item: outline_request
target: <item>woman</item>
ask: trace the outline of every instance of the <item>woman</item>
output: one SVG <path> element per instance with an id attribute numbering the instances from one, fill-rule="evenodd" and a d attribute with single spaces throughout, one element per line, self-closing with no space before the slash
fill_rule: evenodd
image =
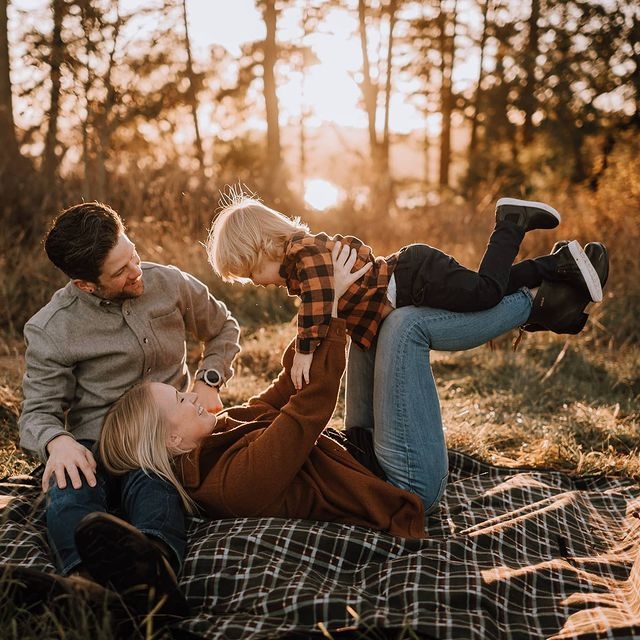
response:
<path id="1" fill-rule="evenodd" d="M 176 484 L 187 506 L 199 505 L 211 518 L 264 516 L 300 518 L 362 525 L 407 538 L 424 537 L 424 514 L 436 508 L 447 478 L 447 457 L 435 382 L 428 368 L 430 348 L 454 350 L 472 348 L 531 320 L 533 297 L 526 288 L 503 299 L 495 308 L 475 313 L 460 313 L 427 308 L 409 307 L 392 312 L 384 322 L 376 351 L 350 350 L 346 447 L 325 429 L 335 407 L 345 362 L 346 333 L 344 320 L 337 318 L 337 300 L 357 274 L 347 275 L 354 261 L 338 260 L 334 252 L 336 293 L 329 335 L 316 352 L 310 384 L 297 392 L 289 376 L 294 353 L 292 344 L 283 355 L 283 370 L 270 387 L 244 405 L 213 415 L 202 409 L 196 394 L 181 393 L 166 384 L 148 383 L 133 388 L 116 403 L 106 418 L 100 441 L 101 459 L 112 473 L 123 473 L 138 467 L 159 474 Z M 547 291 L 545 311 L 536 313 L 536 323 L 544 326 L 545 313 L 564 310 L 563 297 Z M 372 432 L 375 452 L 369 463 L 356 444 L 368 441 L 353 435 Z M 573 315 L 581 314 L 589 300 L 587 293 L 570 310 Z"/>

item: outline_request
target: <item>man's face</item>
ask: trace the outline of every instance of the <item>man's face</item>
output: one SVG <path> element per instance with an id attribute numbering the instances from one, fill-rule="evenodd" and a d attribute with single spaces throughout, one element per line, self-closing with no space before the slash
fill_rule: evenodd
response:
<path id="1" fill-rule="evenodd" d="M 106 300 L 122 300 L 139 297 L 144 291 L 144 286 L 140 264 L 140 258 L 134 245 L 124 233 L 119 236 L 117 244 L 109 252 L 103 265 L 100 276 L 96 284 L 95 295 Z"/>

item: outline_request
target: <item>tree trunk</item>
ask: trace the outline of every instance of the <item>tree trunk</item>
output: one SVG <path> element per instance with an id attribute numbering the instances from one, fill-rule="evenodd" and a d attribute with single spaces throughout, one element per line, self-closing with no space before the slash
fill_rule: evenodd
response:
<path id="1" fill-rule="evenodd" d="M 277 60 L 277 45 L 276 41 L 277 21 L 276 0 L 265 0 L 264 7 L 264 18 L 266 29 L 266 35 L 264 43 L 263 77 L 267 127 L 267 187 L 273 191 L 273 196 L 278 196 L 283 186 L 282 181 L 282 169 L 281 144 L 279 122 L 279 109 L 276 91 L 275 68 Z"/>
<path id="2" fill-rule="evenodd" d="M 14 166 L 19 157 L 19 147 L 14 122 L 12 93 L 10 75 L 10 62 L 8 40 L 8 21 L 7 12 L 8 0 L 0 0 L 0 143 L 4 152 L 0 156 L 0 174 L 4 174 L 5 169 Z"/>
<path id="3" fill-rule="evenodd" d="M 192 115 L 194 127 L 196 150 L 197 159 L 199 164 L 200 174 L 204 185 L 204 171 L 205 167 L 202 141 L 199 128 L 198 117 L 198 101 L 195 84 L 195 77 L 193 67 L 191 47 L 189 34 L 186 4 L 186 0 L 182 0 L 182 10 L 184 23 L 185 39 L 185 46 L 187 58 L 187 77 L 189 81 L 188 97 Z"/>
<path id="4" fill-rule="evenodd" d="M 476 153 L 478 140 L 478 120 L 483 108 L 483 89 L 482 85 L 484 80 L 484 64 L 486 43 L 488 34 L 488 17 L 490 4 L 492 0 L 484 0 L 482 8 L 482 31 L 479 44 L 480 51 L 479 70 L 477 83 L 473 107 L 473 113 L 471 121 L 471 127 L 468 158 L 471 164 Z"/>
<path id="5" fill-rule="evenodd" d="M 388 212 L 392 197 L 389 164 L 389 143 L 388 120 L 389 103 L 391 90 L 391 65 L 393 41 L 393 28 L 395 21 L 395 0 L 391 0 L 390 7 L 390 18 L 387 60 L 388 65 L 387 70 L 385 104 L 385 121 L 382 141 L 378 139 L 377 126 L 377 113 L 378 87 L 372 78 L 368 50 L 366 15 L 366 0 L 359 0 L 358 5 L 359 29 L 361 49 L 363 61 L 362 73 L 363 77 L 361 87 L 368 125 L 368 132 L 372 165 L 371 186 L 371 217 L 376 218 Z"/>
<path id="6" fill-rule="evenodd" d="M 48 121 L 43 158 L 43 171 L 44 181 L 49 194 L 55 200 L 58 168 L 57 149 L 58 122 L 60 107 L 61 75 L 61 69 L 64 57 L 64 45 L 61 34 L 63 21 L 65 13 L 65 0 L 52 0 L 53 12 L 53 26 L 50 58 L 49 62 L 51 71 L 50 76 L 51 85 Z"/>
<path id="7" fill-rule="evenodd" d="M 535 96 L 536 82 L 535 74 L 536 64 L 536 59 L 538 52 L 539 28 L 538 23 L 540 15 L 540 0 L 531 0 L 531 10 L 528 22 L 528 40 L 523 63 L 526 83 L 522 93 L 521 104 L 524 112 L 523 133 L 523 140 L 525 147 L 532 141 L 534 132 L 533 117 L 536 107 L 536 100 Z"/>
<path id="8" fill-rule="evenodd" d="M 455 39 L 457 23 L 457 0 L 454 1 L 451 17 L 441 5 L 439 18 L 440 22 L 441 74 L 441 104 L 442 122 L 439 171 L 439 187 L 448 187 L 450 183 L 449 173 L 451 160 L 451 120 L 453 112 L 454 103 L 452 84 L 452 76 L 455 54 Z"/>
<path id="9" fill-rule="evenodd" d="M 366 4 L 365 0 L 359 0 L 358 4 L 359 30 L 361 49 L 363 60 L 363 76 L 361 88 L 363 96 L 368 125 L 368 131 L 370 147 L 372 156 L 376 156 L 378 144 L 376 128 L 376 120 L 377 88 L 372 81 L 368 51 L 366 27 Z"/>
<path id="10" fill-rule="evenodd" d="M 390 105 L 392 89 L 393 48 L 394 42 L 394 38 L 393 34 L 396 23 L 397 0 L 390 0 L 388 8 L 389 16 L 389 29 L 387 45 L 386 62 L 385 104 L 384 105 L 384 121 L 383 136 L 381 152 L 381 170 L 387 175 L 389 175 L 390 134 L 389 129 Z"/>

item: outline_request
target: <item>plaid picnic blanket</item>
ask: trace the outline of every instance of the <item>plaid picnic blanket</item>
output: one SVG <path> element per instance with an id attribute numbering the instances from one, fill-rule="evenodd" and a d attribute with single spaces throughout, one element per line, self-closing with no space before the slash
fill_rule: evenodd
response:
<path id="1" fill-rule="evenodd" d="M 193 617 L 178 623 L 177 628 L 204 639 L 248 639 L 320 637 L 326 632 L 336 639 L 357 629 L 378 638 L 381 630 L 405 630 L 409 637 L 470 640 L 640 638 L 640 487 L 630 479 L 609 477 L 572 478 L 560 472 L 493 467 L 452 450 L 450 481 L 440 511 L 427 519 L 428 537 L 423 540 L 407 540 L 357 527 L 326 523 L 270 518 L 211 521 L 191 519 L 188 552 L 180 581 L 193 610 Z M 53 571 L 44 528 L 42 505 L 36 484 L 29 478 L 0 484 L 0 560 Z"/>

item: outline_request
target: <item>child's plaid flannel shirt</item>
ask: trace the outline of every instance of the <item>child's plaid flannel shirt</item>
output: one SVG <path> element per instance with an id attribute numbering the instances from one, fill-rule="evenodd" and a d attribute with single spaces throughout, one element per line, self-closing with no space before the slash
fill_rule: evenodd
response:
<path id="1" fill-rule="evenodd" d="M 392 308 L 386 296 L 388 284 L 397 262 L 397 253 L 387 257 L 375 257 L 370 247 L 355 237 L 336 235 L 331 237 L 323 233 L 315 235 L 301 232 L 294 234 L 285 247 L 285 256 L 279 273 L 285 280 L 289 294 L 298 296 L 301 301 L 298 317 L 298 334 L 295 349 L 300 353 L 312 353 L 326 334 L 330 322 L 334 291 L 332 278 L 333 268 L 331 251 L 337 241 L 356 249 L 358 254 L 354 268 L 358 269 L 368 262 L 372 262 L 374 266 L 359 280 L 350 286 L 338 303 L 338 316 L 346 320 L 348 332 L 354 342 L 364 348 L 371 347 L 386 312 Z"/>

